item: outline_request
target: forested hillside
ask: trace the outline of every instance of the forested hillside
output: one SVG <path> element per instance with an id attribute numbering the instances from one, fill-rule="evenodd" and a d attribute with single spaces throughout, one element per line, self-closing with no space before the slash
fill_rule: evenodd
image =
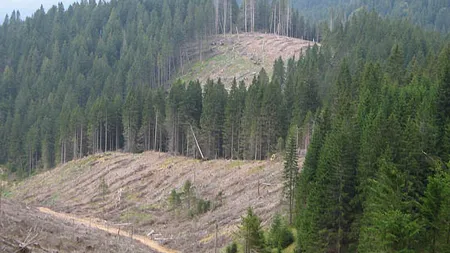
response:
<path id="1" fill-rule="evenodd" d="M 180 129 L 186 127 L 187 118 L 193 118 L 192 125 L 198 129 L 200 120 L 202 93 L 199 83 L 194 83 L 186 90 L 194 95 L 188 99 L 183 94 L 169 95 L 166 108 L 166 94 L 164 89 L 150 90 L 170 84 L 183 62 L 194 60 L 190 50 L 198 51 L 198 57 L 202 59 L 202 52 L 208 48 L 208 38 L 216 34 L 252 31 L 269 32 L 312 39 L 316 34 L 302 24 L 296 11 L 291 11 L 287 6 L 277 4 L 269 5 L 264 2 L 252 2 L 239 7 L 235 1 L 225 1 L 220 6 L 209 0 L 133 0 L 129 1 L 82 1 L 66 8 L 61 3 L 46 12 L 42 9 L 36 11 L 31 19 L 21 20 L 18 11 L 6 18 L 0 28 L 0 147 L 0 164 L 7 164 L 12 170 L 30 173 L 37 168 L 48 168 L 75 158 L 102 151 L 122 149 L 129 151 L 152 149 L 187 152 L 186 136 Z M 189 107 L 191 114 L 179 118 L 180 100 L 190 99 L 198 107 Z M 215 136 L 215 142 L 209 140 L 208 145 L 222 141 L 222 129 L 214 129 L 203 136 Z M 203 124 L 218 124 L 226 119 L 219 115 L 215 121 L 202 119 Z M 215 154 L 221 157 L 224 152 L 221 147 Z M 226 93 L 221 85 L 213 85 L 221 88 L 222 95 Z M 225 109 L 225 97 L 220 109 Z M 178 92 L 176 87 L 171 93 Z"/>
<path id="2" fill-rule="evenodd" d="M 448 225 L 450 220 L 449 162 L 450 41 L 441 39 L 439 35 L 419 30 L 404 22 L 391 22 L 380 18 L 375 14 L 360 13 L 326 37 L 327 48 L 334 53 L 331 61 L 337 74 L 331 80 L 331 95 L 324 106 L 317 111 L 313 136 L 300 177 L 297 190 L 297 209 L 298 249 L 302 252 L 446 252 L 450 250 L 448 242 Z"/>
<path id="3" fill-rule="evenodd" d="M 429 0 L 425 1 L 421 0 L 336 0 L 292 0 L 292 6 L 299 9 L 300 13 L 310 20 L 315 21 L 328 20 L 331 24 L 336 19 L 342 21 L 354 13 L 362 8 L 366 8 L 375 11 L 381 15 L 398 19 L 404 19 L 428 29 L 449 33 L 450 31 L 450 0 Z"/>

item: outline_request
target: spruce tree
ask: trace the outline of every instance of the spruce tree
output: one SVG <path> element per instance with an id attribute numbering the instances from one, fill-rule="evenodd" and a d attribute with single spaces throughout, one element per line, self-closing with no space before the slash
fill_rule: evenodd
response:
<path id="1" fill-rule="evenodd" d="M 246 216 L 241 217 L 241 224 L 239 227 L 239 235 L 241 239 L 242 237 L 244 249 L 244 253 L 248 253 L 256 251 L 256 252 L 260 252 L 264 251 L 265 247 L 265 242 L 264 235 L 262 230 L 260 218 L 256 215 L 251 207 L 248 207 Z"/>
<path id="2" fill-rule="evenodd" d="M 292 225 L 293 221 L 296 188 L 298 179 L 298 173 L 299 169 L 297 159 L 298 161 L 297 150 L 296 139 L 295 135 L 297 128 L 296 126 L 292 126 L 288 134 L 284 162 L 283 178 L 284 182 L 283 193 L 288 202 L 289 212 L 289 224 Z"/>

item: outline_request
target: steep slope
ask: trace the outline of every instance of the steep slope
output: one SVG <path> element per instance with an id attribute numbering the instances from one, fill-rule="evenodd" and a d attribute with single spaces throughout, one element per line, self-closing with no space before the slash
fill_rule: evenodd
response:
<path id="1" fill-rule="evenodd" d="M 238 34 L 215 36 L 211 38 L 203 54 L 203 60 L 194 61 L 183 70 L 180 78 L 185 81 L 195 80 L 198 79 L 204 84 L 208 78 L 215 80 L 220 78 L 225 85 L 229 87 L 234 77 L 238 82 L 244 80 L 248 85 L 254 77 L 263 67 L 271 78 L 273 70 L 273 62 L 280 57 L 285 61 L 294 56 L 297 60 L 301 54 L 308 47 L 314 45 L 314 42 L 285 36 L 278 36 L 274 34 L 254 33 L 244 33 Z M 199 58 L 198 54 L 194 52 L 192 57 Z"/>
<path id="2" fill-rule="evenodd" d="M 266 225 L 274 213 L 281 210 L 283 206 L 280 200 L 282 185 L 282 163 L 274 161 L 258 161 L 254 162 L 221 160 L 201 161 L 183 157 L 176 157 L 161 153 L 148 152 L 141 154 L 110 153 L 92 156 L 73 162 L 33 177 L 13 188 L 13 198 L 31 205 L 46 206 L 57 211 L 74 214 L 80 217 L 96 217 L 114 224 L 128 224 L 127 230 L 132 228 L 136 234 L 147 235 L 154 240 L 171 248 L 185 252 L 204 252 L 214 247 L 215 222 L 219 226 L 218 246 L 222 247 L 232 240 L 241 216 L 245 213 L 246 208 L 252 206 L 261 217 Z M 180 192 L 186 180 L 190 180 L 194 187 L 194 193 L 197 198 L 211 201 L 212 210 L 200 215 L 190 215 L 187 204 L 183 202 L 182 206 L 172 210 L 168 200 L 173 188 Z"/>

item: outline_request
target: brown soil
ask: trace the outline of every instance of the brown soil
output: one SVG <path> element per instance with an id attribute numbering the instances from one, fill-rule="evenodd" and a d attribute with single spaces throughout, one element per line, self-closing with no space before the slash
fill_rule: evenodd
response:
<path id="1" fill-rule="evenodd" d="M 10 253 L 23 252 L 32 252 L 36 253 L 45 252 L 113 252 L 121 253 L 130 252 L 153 252 L 150 248 L 141 243 L 134 241 L 129 238 L 110 234 L 73 221 L 74 220 L 56 218 L 51 215 L 40 212 L 38 209 L 21 204 L 14 201 L 3 199 L 1 204 L 0 219 L 0 252 Z"/>
<path id="2" fill-rule="evenodd" d="M 282 211 L 285 207 L 280 201 L 282 185 L 282 170 L 283 166 L 281 161 L 233 161 L 223 160 L 201 161 L 183 157 L 177 157 L 161 153 L 147 152 L 142 154 L 111 153 L 93 156 L 69 163 L 25 181 L 12 189 L 13 198 L 35 206 L 46 206 L 56 211 L 70 214 L 85 219 L 95 218 L 108 221 L 108 224 L 128 224 L 122 229 L 130 231 L 131 227 L 136 235 L 147 237 L 169 248 L 185 252 L 206 252 L 214 249 L 215 233 L 215 223 L 219 225 L 218 238 L 218 247 L 222 248 L 233 239 L 242 215 L 245 215 L 246 209 L 251 206 L 267 226 L 274 213 Z M 167 202 L 172 188 L 180 192 L 185 180 L 191 180 L 195 188 L 195 195 L 199 198 L 211 201 L 214 209 L 202 215 L 189 216 L 186 203 L 173 211 Z M 222 198 L 217 197 L 222 191 Z"/>
<path id="3" fill-rule="evenodd" d="M 129 232 L 125 230 L 121 229 L 121 227 L 117 228 L 112 226 L 108 226 L 106 221 L 100 222 L 96 220 L 79 218 L 73 215 L 55 212 L 47 208 L 39 207 L 38 210 L 43 213 L 49 214 L 62 220 L 67 220 L 79 224 L 108 232 L 110 234 L 129 238 L 137 241 L 153 249 L 158 252 L 163 253 L 176 253 L 177 251 L 172 250 L 162 246 L 147 237 L 138 235 L 133 235 L 133 229 Z"/>

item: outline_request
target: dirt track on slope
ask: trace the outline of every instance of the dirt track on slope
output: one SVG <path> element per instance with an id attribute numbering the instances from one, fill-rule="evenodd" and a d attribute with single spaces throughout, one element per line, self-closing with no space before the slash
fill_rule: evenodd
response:
<path id="1" fill-rule="evenodd" d="M 67 219 L 57 219 L 52 215 L 41 212 L 36 208 L 29 206 L 7 199 L 2 199 L 2 203 L 0 209 L 0 252 L 5 253 L 30 252 L 37 253 L 60 252 L 83 253 L 97 252 L 100 253 L 147 253 L 155 251 L 141 243 L 122 236 L 121 237 L 107 233 L 98 229 L 90 228 L 84 224 L 75 223 L 71 220 Z"/>
<path id="2" fill-rule="evenodd" d="M 84 218 L 80 218 L 73 215 L 63 213 L 59 213 L 43 207 L 39 207 L 38 210 L 44 213 L 49 214 L 57 218 L 76 222 L 76 223 L 102 230 L 114 235 L 126 237 L 133 239 L 155 250 L 160 253 L 178 253 L 178 251 L 172 250 L 162 246 L 150 239 L 143 236 L 137 235 L 132 235 L 132 233 L 119 229 L 121 228 L 110 227 L 106 225 L 101 224 L 95 221 L 89 220 Z"/>

